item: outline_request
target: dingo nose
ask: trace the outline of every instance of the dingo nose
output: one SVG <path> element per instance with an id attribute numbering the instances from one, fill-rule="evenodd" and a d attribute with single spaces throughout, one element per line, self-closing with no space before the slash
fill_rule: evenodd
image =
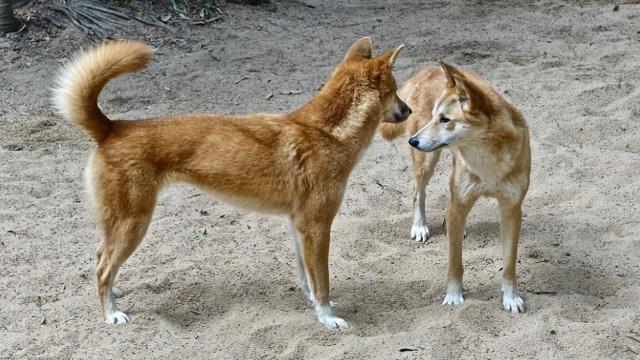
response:
<path id="1" fill-rule="evenodd" d="M 412 138 L 409 139 L 409 144 L 412 146 L 417 148 L 419 144 L 419 140 L 416 140 L 418 139 L 412 137 Z"/>
<path id="2" fill-rule="evenodd" d="M 398 111 L 394 111 L 394 117 L 397 122 L 406 121 L 412 112 L 412 111 L 406 104 L 402 103 Z"/>

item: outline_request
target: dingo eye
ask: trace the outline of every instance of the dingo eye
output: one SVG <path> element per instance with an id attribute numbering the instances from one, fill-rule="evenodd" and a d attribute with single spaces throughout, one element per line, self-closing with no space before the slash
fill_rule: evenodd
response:
<path id="1" fill-rule="evenodd" d="M 451 120 L 449 118 L 442 116 L 441 116 L 439 120 L 440 123 L 447 123 Z"/>

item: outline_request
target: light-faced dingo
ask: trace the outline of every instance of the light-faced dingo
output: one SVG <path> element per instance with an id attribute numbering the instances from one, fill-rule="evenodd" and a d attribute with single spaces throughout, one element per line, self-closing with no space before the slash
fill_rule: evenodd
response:
<path id="1" fill-rule="evenodd" d="M 400 97 L 414 110 L 407 122 L 400 124 L 380 124 L 380 132 L 387 140 L 402 135 L 412 135 L 410 141 L 416 184 L 414 196 L 414 218 L 411 235 L 416 241 L 426 241 L 430 235 L 425 216 L 425 189 L 432 176 L 442 148 L 450 148 L 453 158 L 453 172 L 450 178 L 450 196 L 446 218 L 446 228 L 449 241 L 448 288 L 443 304 L 458 304 L 463 302 L 462 285 L 463 270 L 462 261 L 462 243 L 464 238 L 466 217 L 478 198 L 482 195 L 497 198 L 500 207 L 503 256 L 502 306 L 507 310 L 516 313 L 525 311 L 524 303 L 518 293 L 516 283 L 516 260 L 522 215 L 521 206 L 528 189 L 530 172 L 530 153 L 528 127 L 521 113 L 474 73 L 456 69 L 440 60 L 440 67 L 428 67 L 414 76 L 403 85 L 399 92 Z"/>

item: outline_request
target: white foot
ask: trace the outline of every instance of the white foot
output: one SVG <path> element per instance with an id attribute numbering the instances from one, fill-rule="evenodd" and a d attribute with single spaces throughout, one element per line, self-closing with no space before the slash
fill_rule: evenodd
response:
<path id="1" fill-rule="evenodd" d="M 112 290 L 112 294 L 114 298 L 120 298 L 124 296 L 124 292 L 120 289 L 116 287 L 113 287 Z"/>
<path id="2" fill-rule="evenodd" d="M 446 296 L 442 304 L 445 305 L 455 305 L 462 304 L 464 301 L 462 287 L 462 283 L 457 283 L 453 284 L 449 284 Z"/>
<path id="3" fill-rule="evenodd" d="M 334 315 L 330 305 L 316 305 L 316 311 L 319 322 L 331 329 L 344 330 L 348 329 L 348 323 L 343 319 Z"/>
<path id="4" fill-rule="evenodd" d="M 502 304 L 504 309 L 513 313 L 521 313 L 525 312 L 525 305 L 523 299 L 519 296 L 516 288 L 507 285 L 503 285 L 502 288 L 503 293 L 502 300 Z"/>
<path id="5" fill-rule="evenodd" d="M 430 236 L 429 228 L 428 227 L 426 223 L 420 222 L 416 223 L 414 222 L 411 229 L 411 238 L 416 241 L 419 242 L 424 242 L 428 240 Z"/>
<path id="6" fill-rule="evenodd" d="M 105 322 L 109 324 L 125 324 L 129 321 L 129 317 L 123 312 L 119 311 L 115 310 L 117 311 L 112 311 L 107 314 Z"/>

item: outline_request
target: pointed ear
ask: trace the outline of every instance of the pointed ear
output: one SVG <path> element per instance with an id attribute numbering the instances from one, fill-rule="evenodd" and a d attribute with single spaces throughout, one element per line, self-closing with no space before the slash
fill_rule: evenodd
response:
<path id="1" fill-rule="evenodd" d="M 437 61 L 440 65 L 446 76 L 447 80 L 447 86 L 450 87 L 455 87 L 456 85 L 455 75 L 460 75 L 458 76 L 464 78 L 464 76 L 456 69 L 452 66 L 446 63 L 445 63 L 443 59 L 438 59 Z"/>
<path id="2" fill-rule="evenodd" d="M 494 109 L 491 100 L 486 96 L 482 90 L 478 88 L 475 84 L 467 80 L 462 73 L 452 75 L 455 82 L 455 90 L 465 112 L 474 112 L 479 111 L 487 115 L 492 114 Z"/>
<path id="3" fill-rule="evenodd" d="M 442 59 L 438 59 L 438 62 L 442 68 L 447 78 L 447 86 L 450 88 L 455 88 L 456 93 L 466 110 L 471 110 L 474 106 L 478 104 L 476 90 L 472 85 L 468 83 L 464 74 L 452 66 L 446 63 Z"/>
<path id="4" fill-rule="evenodd" d="M 363 37 L 357 41 L 350 47 L 345 56 L 343 61 L 346 61 L 355 59 L 360 58 L 370 59 L 372 55 L 372 43 L 370 37 Z"/>
<path id="5" fill-rule="evenodd" d="M 389 67 L 393 67 L 393 66 L 400 51 L 404 48 L 404 44 L 401 45 L 382 54 L 376 58 L 380 59 L 386 63 Z"/>
<path id="6" fill-rule="evenodd" d="M 465 78 L 456 74 L 452 76 L 454 82 L 454 86 L 456 90 L 456 93 L 461 102 L 466 103 L 465 106 L 472 107 L 469 105 L 475 105 L 472 98 L 473 94 L 469 87 Z"/>

